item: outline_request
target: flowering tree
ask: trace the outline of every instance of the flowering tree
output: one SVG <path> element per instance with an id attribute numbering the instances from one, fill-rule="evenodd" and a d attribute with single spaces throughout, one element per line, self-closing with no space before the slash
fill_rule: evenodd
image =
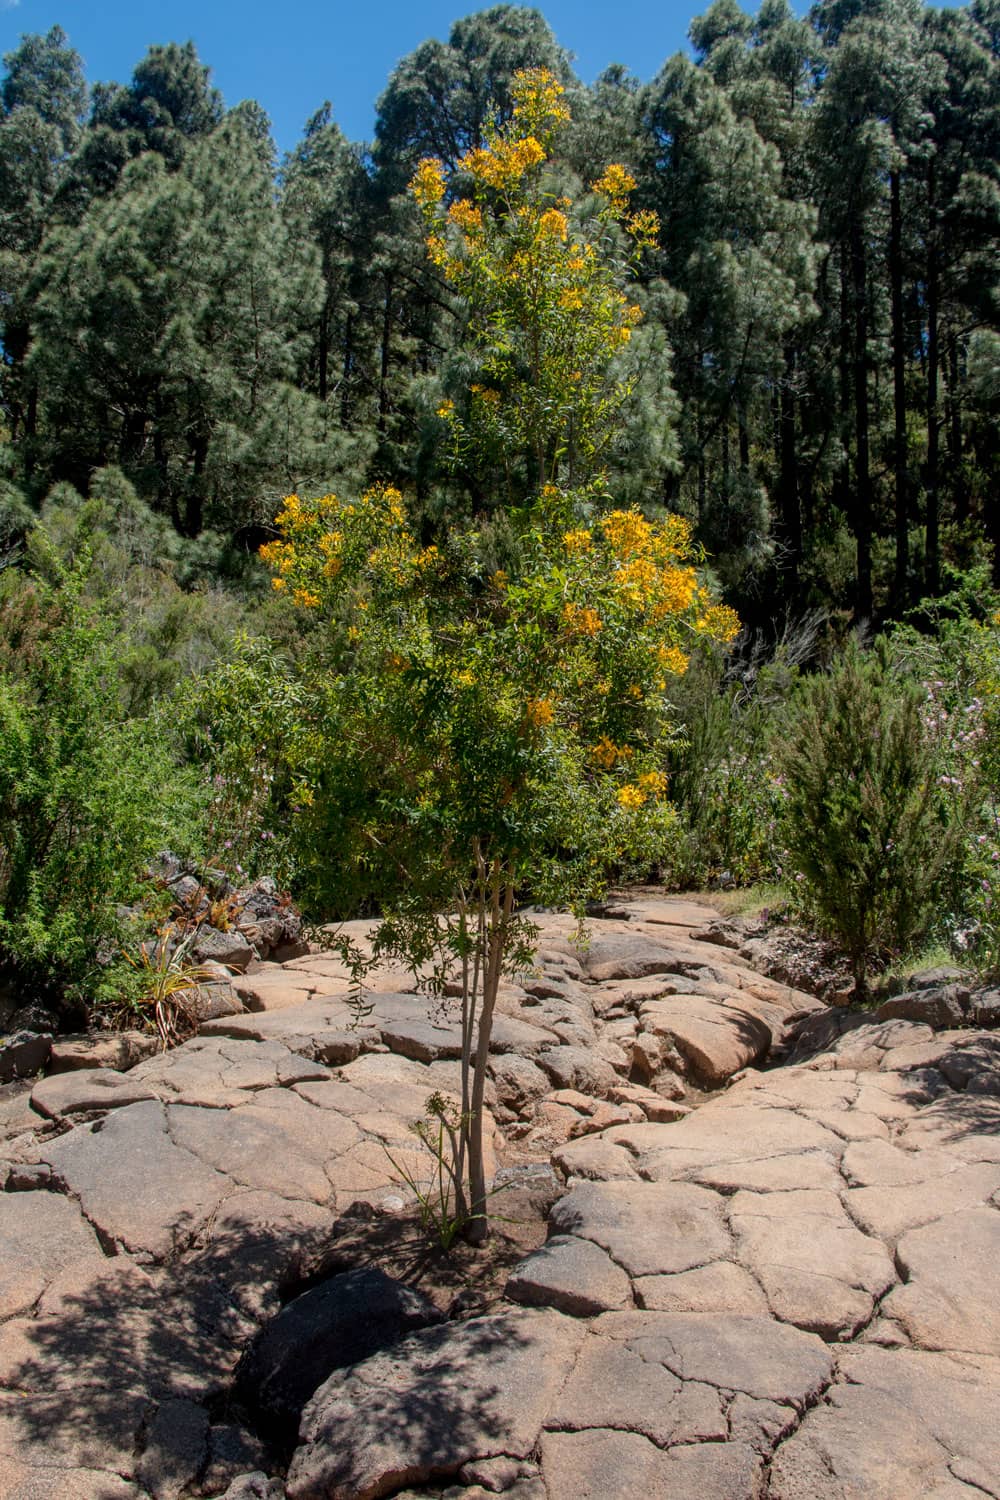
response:
<path id="1" fill-rule="evenodd" d="M 672 821 L 661 754 L 672 733 L 668 693 L 697 635 L 729 640 L 738 623 L 698 582 L 690 528 L 679 516 L 651 522 L 637 510 L 596 512 L 601 453 L 625 392 L 611 366 L 639 313 L 617 288 L 618 267 L 569 226 L 570 204 L 550 202 L 540 174 L 551 133 L 567 117 L 559 87 L 548 73 L 530 72 L 515 79 L 513 120 L 459 164 L 474 193 L 443 207 L 449 189 L 439 163 L 421 162 L 413 188 L 429 219 L 428 251 L 470 303 L 470 329 L 485 379 L 442 413 L 454 437 L 486 461 L 495 444 L 525 452 L 534 466 L 535 494 L 516 516 L 516 546 L 508 569 L 489 571 L 478 532 L 451 533 L 430 547 L 418 544 L 399 492 L 378 486 L 356 500 L 288 498 L 277 522 L 281 537 L 263 550 L 278 588 L 302 608 L 324 612 L 332 626 L 323 685 L 325 729 L 303 737 L 298 764 L 302 818 L 383 912 L 375 949 L 421 963 L 435 955 L 461 972 L 462 1104 L 456 1151 L 457 1213 L 475 1242 L 487 1234 L 481 1115 L 492 1021 L 501 977 L 530 962 L 532 929 L 518 910 L 517 895 L 582 909 L 623 861 L 655 858 Z M 607 169 L 597 229 L 625 216 L 629 179 L 621 168 Z M 648 219 L 626 221 L 633 244 L 654 231 Z"/>
<path id="2" fill-rule="evenodd" d="M 589 215 L 581 217 L 570 200 L 556 191 L 547 173 L 551 147 L 569 119 L 561 85 L 543 69 L 517 73 L 513 83 L 514 112 L 509 125 L 488 134 L 486 146 L 469 151 L 449 180 L 440 161 L 427 157 L 419 163 L 410 188 L 426 219 L 428 254 L 468 309 L 468 342 L 480 363 L 480 378 L 445 401 L 437 414 L 450 425 L 453 450 L 481 470 L 496 467 L 504 474 L 509 498 L 557 481 L 579 488 L 601 480 L 603 458 L 617 434 L 621 411 L 632 390 L 614 358 L 630 340 L 642 310 L 621 290 L 629 267 L 655 239 L 659 222 L 651 211 L 629 212 L 629 198 L 636 182 L 621 164 L 610 164 L 592 186 Z"/>

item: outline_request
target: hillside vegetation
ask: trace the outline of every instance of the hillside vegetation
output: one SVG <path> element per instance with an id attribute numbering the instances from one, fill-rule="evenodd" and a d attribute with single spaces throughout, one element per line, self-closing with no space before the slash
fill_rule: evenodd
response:
<path id="1" fill-rule="evenodd" d="M 922 941 L 937 940 L 987 972 L 999 966 L 997 776 L 1000 765 L 1000 80 L 995 0 L 942 10 L 903 0 L 824 0 L 800 21 L 783 0 L 764 0 L 755 16 L 719 0 L 691 24 L 692 55 L 670 57 L 649 84 L 613 66 L 587 88 L 538 11 L 500 5 L 467 18 L 402 61 L 387 82 L 370 147 L 348 142 L 323 104 L 281 162 L 259 104 L 226 107 L 191 44 L 152 47 L 127 83 L 90 86 L 63 31 L 23 38 L 0 82 L 0 992 L 94 1018 L 148 1003 L 142 944 L 169 916 L 150 862 L 165 847 L 206 884 L 274 873 L 313 920 L 381 915 L 385 950 L 427 956 L 449 911 L 451 955 L 469 961 L 482 1002 L 524 951 L 515 913 L 531 901 L 583 908 L 613 881 L 653 876 L 675 886 L 781 883 L 792 913 L 837 939 L 863 992 L 877 966 Z"/>

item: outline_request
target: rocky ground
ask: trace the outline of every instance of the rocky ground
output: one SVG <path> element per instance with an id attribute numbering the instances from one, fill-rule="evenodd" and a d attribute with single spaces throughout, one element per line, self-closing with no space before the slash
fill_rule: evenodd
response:
<path id="1" fill-rule="evenodd" d="M 546 1238 L 525 1228 L 512 1263 L 470 1297 L 443 1278 L 418 1289 L 385 1247 L 412 1238 L 414 1204 L 398 1167 L 426 1178 L 428 1160 L 407 1128 L 432 1090 L 456 1090 L 455 1024 L 392 969 L 373 976 L 372 1013 L 352 1031 L 343 965 L 322 952 L 250 969 L 196 1038 L 171 1053 L 143 1057 L 141 1043 L 56 1045 L 47 1077 L 0 1088 L 0 1471 L 0 1500 L 161 1500 L 196 1495 L 245 1500 L 362 1500 L 447 1496 L 449 1500 L 617 1500 L 637 1493 L 674 1500 L 975 1500 L 1000 1494 L 1000 1035 L 978 1028 L 992 1005 L 942 974 L 880 1016 L 848 1015 L 759 972 L 762 956 L 705 906 L 645 896 L 607 910 L 581 948 L 566 918 L 542 914 L 536 970 L 504 989 L 491 1068 L 492 1141 L 500 1178 L 514 1181 L 518 1205 L 552 1203 Z"/>

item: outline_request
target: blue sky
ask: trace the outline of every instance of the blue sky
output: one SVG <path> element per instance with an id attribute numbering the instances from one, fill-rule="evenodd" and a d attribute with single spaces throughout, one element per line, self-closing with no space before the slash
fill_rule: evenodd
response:
<path id="1" fill-rule="evenodd" d="M 159 4 L 123 0 L 0 0 L 0 53 L 13 49 L 22 33 L 42 32 L 59 23 L 85 61 L 88 80 L 126 80 L 150 43 L 193 40 L 229 105 L 253 96 L 269 111 L 280 150 L 293 147 L 308 116 L 328 97 L 341 128 L 354 140 L 371 139 L 375 102 L 396 62 L 429 36 L 446 37 L 452 21 L 484 6 L 453 0 L 352 0 L 200 0 L 164 0 Z M 589 82 L 610 62 L 624 63 L 642 78 L 652 77 L 667 56 L 684 46 L 689 19 L 707 6 L 709 0 L 554 0 L 540 5 L 560 43 L 576 55 L 578 73 Z"/>

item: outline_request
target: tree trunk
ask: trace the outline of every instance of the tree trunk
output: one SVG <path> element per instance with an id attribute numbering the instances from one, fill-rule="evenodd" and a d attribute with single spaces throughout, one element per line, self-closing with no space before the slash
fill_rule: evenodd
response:
<path id="1" fill-rule="evenodd" d="M 949 465 L 951 469 L 954 519 L 960 524 L 969 520 L 969 496 L 965 478 L 963 463 L 962 405 L 960 394 L 961 371 L 960 340 L 957 332 L 949 342 L 949 367 L 947 393 Z"/>
<path id="2" fill-rule="evenodd" d="M 935 165 L 932 157 L 928 169 L 928 196 L 927 303 L 926 419 L 927 423 L 927 453 L 925 477 L 926 557 L 925 589 L 932 598 L 940 593 L 940 524 L 938 391 L 940 354 L 939 345 L 939 283 Z"/>
<path id="3" fill-rule="evenodd" d="M 895 608 L 900 611 L 907 603 L 907 584 L 909 564 L 908 532 L 909 514 L 905 373 L 906 369 L 905 333 L 903 303 L 902 228 L 900 192 L 900 172 L 897 166 L 890 174 L 890 235 L 889 258 L 891 305 L 894 414 L 895 534 L 895 559 L 893 593 Z"/>
<path id="4" fill-rule="evenodd" d="M 779 508 L 781 537 L 785 551 L 782 567 L 787 577 L 789 593 L 793 599 L 798 593 L 799 566 L 802 554 L 802 524 L 799 495 L 795 411 L 795 348 L 790 342 L 784 348 L 784 375 L 780 391 L 779 445 L 780 453 L 779 482 Z"/>
<path id="5" fill-rule="evenodd" d="M 341 424 L 346 428 L 349 424 L 351 409 L 351 381 L 354 352 L 354 313 L 349 311 L 345 325 L 340 408 Z"/>
<path id="6" fill-rule="evenodd" d="M 493 1020 L 514 898 L 513 871 L 502 868 L 497 860 L 490 870 L 489 908 L 486 926 L 486 949 L 483 970 L 483 989 L 472 1083 L 471 1111 L 468 1128 L 469 1166 L 469 1217 L 466 1235 L 469 1244 L 482 1245 L 489 1236 L 487 1209 L 488 1198 L 483 1149 L 483 1121 L 484 1095 Z"/>
<path id="7" fill-rule="evenodd" d="M 387 429 L 388 401 L 388 378 L 390 366 L 390 349 L 392 326 L 393 279 L 390 274 L 386 279 L 381 346 L 378 416 L 377 428 L 379 435 L 384 437 Z"/>
<path id="8" fill-rule="evenodd" d="M 872 495 L 869 447 L 868 337 L 867 269 L 863 217 L 856 211 L 851 224 L 851 256 L 854 330 L 853 357 L 855 465 L 854 525 L 857 550 L 857 583 L 856 616 L 857 620 L 870 619 L 873 611 L 872 582 Z"/>

